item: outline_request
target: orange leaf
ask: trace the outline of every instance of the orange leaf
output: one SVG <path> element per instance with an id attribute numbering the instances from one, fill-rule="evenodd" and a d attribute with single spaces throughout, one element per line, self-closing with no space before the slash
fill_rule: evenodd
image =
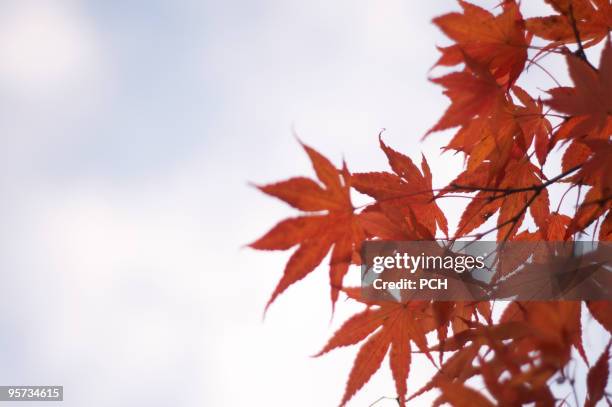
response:
<path id="1" fill-rule="evenodd" d="M 437 226 L 444 234 L 448 236 L 448 225 L 445 216 L 433 199 L 432 184 L 432 174 L 425 158 L 422 159 L 422 173 L 410 158 L 390 148 L 380 139 L 381 148 L 387 156 L 389 164 L 396 174 L 384 172 L 356 173 L 351 176 L 352 186 L 358 191 L 376 199 L 383 213 L 389 217 L 389 211 L 398 210 L 401 214 L 400 222 L 404 223 L 413 213 L 418 219 L 419 223 L 427 229 L 426 235 L 435 236 Z"/>
<path id="2" fill-rule="evenodd" d="M 411 334 L 410 330 L 412 322 L 407 319 L 408 314 L 404 313 L 399 317 L 404 319 L 398 321 L 398 327 L 393 330 L 393 334 L 390 355 L 390 366 L 394 380 L 400 406 L 405 406 L 405 398 L 407 391 L 407 386 L 406 382 L 408 377 L 411 360 L 411 351 L 410 344 Z"/>
<path id="3" fill-rule="evenodd" d="M 462 72 L 455 72 L 439 78 L 432 79 L 433 82 L 439 84 L 445 88 L 444 94 L 451 99 L 451 104 L 437 123 L 426 134 L 447 129 L 458 126 L 466 126 L 474 116 L 487 116 L 494 107 L 504 99 L 504 94 L 495 80 L 487 70 L 472 62 L 468 65 L 470 69 L 467 69 Z"/>
<path id="4" fill-rule="evenodd" d="M 451 13 L 435 18 L 433 21 L 446 35 L 457 43 L 456 47 L 478 63 L 488 67 L 494 78 L 502 85 L 513 84 L 522 71 L 527 57 L 527 47 L 529 42 L 526 36 L 522 17 L 518 7 L 514 1 L 507 1 L 503 3 L 503 12 L 496 16 L 481 8 L 465 1 L 460 1 L 464 13 Z M 462 54 L 455 48 L 450 47 L 443 49 L 443 56 L 438 63 L 442 65 L 451 65 L 461 62 L 465 59 L 458 57 Z"/>
<path id="5" fill-rule="evenodd" d="M 360 349 L 356 358 L 347 383 L 345 392 L 340 405 L 344 406 L 353 396 L 370 378 L 379 368 L 386 354 L 391 341 L 391 332 L 383 329 L 372 336 L 366 342 Z"/>
<path id="6" fill-rule="evenodd" d="M 580 139 L 574 139 L 571 143 L 565 152 L 562 159 L 562 170 L 566 172 L 573 168 L 583 164 L 588 159 L 592 152 Z"/>
<path id="7" fill-rule="evenodd" d="M 612 211 L 609 211 L 605 219 L 600 228 L 599 239 L 601 241 L 612 241 Z"/>
<path id="8" fill-rule="evenodd" d="M 597 321 L 610 333 L 612 333 L 612 302 L 608 301 L 588 301 L 587 305 L 590 312 Z"/>
<path id="9" fill-rule="evenodd" d="M 612 119 L 609 113 L 612 109 L 612 46 L 608 40 L 601 54 L 599 69 L 598 71 L 593 70 L 588 64 L 578 57 L 571 55 L 566 56 L 570 76 L 574 83 L 574 88 L 553 88 L 547 92 L 553 97 L 543 102 L 557 111 L 581 119 L 565 137 L 569 138 L 583 136 L 589 134 L 594 137 L 609 138 L 610 134 L 608 131 L 609 123 Z"/>
<path id="10" fill-rule="evenodd" d="M 353 316 L 347 320 L 328 342 L 321 351 L 314 356 L 320 356 L 336 348 L 353 345 L 363 340 L 371 334 L 383 324 L 386 314 L 379 309 L 372 309 L 368 308 L 362 312 Z"/>
<path id="11" fill-rule="evenodd" d="M 285 181 L 257 187 L 263 192 L 269 195 L 279 198 L 295 208 L 305 211 L 313 212 L 342 209 L 342 204 L 336 201 L 334 196 L 322 188 L 314 181 L 308 178 L 300 177 L 296 177 Z"/>
<path id="12" fill-rule="evenodd" d="M 449 403 L 454 407 L 494 407 L 494 404 L 485 397 L 479 392 L 460 383 L 449 382 L 439 386 L 442 392 L 441 399 Z"/>
<path id="13" fill-rule="evenodd" d="M 347 320 L 328 342 L 318 355 L 325 353 L 336 348 L 355 344 L 361 341 L 366 340 L 359 350 L 349 377 L 341 405 L 346 404 L 380 367 L 382 361 L 391 347 L 390 366 L 395 382 L 399 400 L 402 404 L 407 391 L 406 382 L 408 376 L 411 359 L 411 341 L 431 359 L 425 334 L 435 328 L 435 321 L 431 318 L 427 303 L 415 301 L 403 303 L 387 302 L 381 302 L 369 303 L 362 300 L 356 291 L 349 289 L 344 289 L 348 296 L 371 307 Z"/>
<path id="14" fill-rule="evenodd" d="M 286 265 L 283 276 L 278 283 L 266 305 L 266 309 L 273 303 L 275 299 L 291 285 L 302 279 L 319 265 L 332 246 L 332 242 L 324 238 L 309 239 L 303 242 L 290 258 Z"/>
<path id="15" fill-rule="evenodd" d="M 612 29 L 612 6 L 608 0 L 596 0 L 592 1 L 586 0 L 547 0 L 559 14 L 543 17 L 538 17 L 527 19 L 526 24 L 527 29 L 536 36 L 558 43 L 573 43 L 577 41 L 572 26 L 572 19 L 576 21 L 577 29 L 580 34 L 581 40 L 585 42 L 585 48 L 594 45 L 606 37 L 607 33 Z M 570 3 L 572 7 L 573 16 L 570 16 Z"/>
<path id="16" fill-rule="evenodd" d="M 610 344 L 609 342 L 604 351 L 595 364 L 590 369 L 587 376 L 587 388 L 588 392 L 586 401 L 585 402 L 585 407 L 595 407 L 598 401 L 604 397 L 606 385 L 607 385 L 609 377 Z"/>
<path id="17" fill-rule="evenodd" d="M 286 219 L 280 222 L 267 233 L 259 239 L 248 246 L 260 250 L 286 250 L 300 243 L 305 239 L 314 237 L 326 223 L 326 216 L 314 215 Z"/>
<path id="18" fill-rule="evenodd" d="M 535 100 L 526 92 L 518 86 L 513 86 L 513 91 L 524 106 L 515 106 L 515 113 L 516 120 L 520 127 L 523 134 L 526 139 L 525 150 L 530 146 L 531 140 L 535 138 L 535 150 L 537 158 L 541 165 L 544 165 L 550 148 L 550 140 L 552 131 L 552 127 L 549 121 L 543 114 L 543 106 L 540 100 Z"/>
<path id="19" fill-rule="evenodd" d="M 495 199 L 491 200 L 493 194 L 489 192 L 483 192 L 481 191 L 472 199 L 465 209 L 461 217 L 457 230 L 456 237 L 461 237 L 466 235 L 483 224 L 485 222 L 501 208 L 502 199 Z"/>
<path id="20" fill-rule="evenodd" d="M 274 290 L 266 306 L 266 310 L 277 297 L 291 285 L 305 277 L 317 267 L 331 249 L 332 253 L 330 264 L 330 280 L 332 304 L 336 301 L 341 284 L 354 255 L 359 252 L 361 243 L 366 238 L 359 221 L 354 215 L 350 197 L 350 176 L 345 168 L 338 170 L 329 160 L 307 145 L 302 144 L 311 161 L 319 182 L 305 177 L 297 177 L 284 181 L 258 187 L 261 191 L 278 198 L 296 208 L 310 213 L 304 216 L 286 219 L 280 222 L 262 237 L 249 246 L 261 250 L 284 250 L 299 245 L 288 261 L 281 279 Z"/>
<path id="21" fill-rule="evenodd" d="M 566 239 L 575 233 L 583 230 L 598 218 L 604 215 L 606 211 L 612 207 L 612 202 L 609 197 L 604 197 L 600 188 L 593 187 L 586 194 L 572 221 L 567 230 L 565 237 Z"/>

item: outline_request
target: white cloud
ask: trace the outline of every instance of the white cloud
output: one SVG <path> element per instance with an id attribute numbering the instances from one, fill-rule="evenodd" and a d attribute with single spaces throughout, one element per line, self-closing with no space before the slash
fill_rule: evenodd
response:
<path id="1" fill-rule="evenodd" d="M 97 70 L 100 62 L 95 35 L 89 26 L 84 23 L 85 17 L 78 14 L 77 9 L 65 2 L 31 1 L 20 1 L 3 7 L 0 19 L 0 84 L 16 92 L 42 94 L 61 91 L 90 80 Z"/>

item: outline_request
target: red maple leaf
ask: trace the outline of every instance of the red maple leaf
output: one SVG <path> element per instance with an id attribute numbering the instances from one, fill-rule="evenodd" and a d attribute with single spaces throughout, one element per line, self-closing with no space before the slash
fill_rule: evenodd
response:
<path id="1" fill-rule="evenodd" d="M 438 78 L 430 79 L 435 83 L 439 84 L 445 88 L 444 94 L 451 99 L 451 104 L 440 119 L 425 135 L 458 126 L 467 126 L 474 117 L 487 117 L 494 108 L 505 101 L 505 95 L 503 90 L 489 71 L 487 67 L 475 61 L 465 54 L 464 56 L 467 67 L 461 72 L 454 72 Z"/>
<path id="2" fill-rule="evenodd" d="M 350 200 L 350 176 L 347 169 L 338 170 L 329 160 L 307 145 L 303 145 L 311 161 L 319 182 L 303 177 L 297 177 L 276 183 L 257 187 L 264 193 L 279 198 L 297 209 L 307 212 L 307 214 L 281 221 L 262 237 L 248 246 L 261 250 L 286 250 L 297 245 L 298 249 L 292 255 L 288 261 L 282 277 L 267 304 L 265 309 L 284 291 L 291 285 L 303 278 L 317 267 L 331 249 L 330 270 L 331 297 L 334 304 L 337 299 L 339 288 L 353 258 L 359 251 L 359 247 L 365 236 Z"/>
<path id="3" fill-rule="evenodd" d="M 345 391 L 340 405 L 344 406 L 380 367 L 390 348 L 390 366 L 394 379 L 400 405 L 404 407 L 407 388 L 406 382 L 409 374 L 411 359 L 411 342 L 431 359 L 427 344 L 426 333 L 436 328 L 435 321 L 431 316 L 428 302 L 423 301 L 393 302 L 375 302 L 364 300 L 360 295 L 358 289 L 346 289 L 348 296 L 369 306 L 363 311 L 353 316 L 344 323 L 316 356 L 321 355 L 339 347 L 352 345 L 365 341 L 359 350 L 349 376 Z"/>
<path id="4" fill-rule="evenodd" d="M 578 208 L 574 217 L 566 233 L 566 238 L 579 231 L 583 230 L 597 219 L 604 215 L 612 208 L 612 162 L 609 157 L 612 157 L 612 141 L 596 139 L 597 140 L 582 140 L 582 143 L 588 147 L 589 154 L 585 154 L 587 159 L 584 159 L 579 170 L 571 179 L 577 184 L 585 184 L 591 187 L 586 194 L 582 203 Z M 606 240 L 605 235 L 603 240 Z"/>
<path id="5" fill-rule="evenodd" d="M 552 125 L 543 113 L 543 105 L 540 99 L 534 100 L 527 92 L 515 85 L 512 89 L 514 93 L 524 106 L 515 106 L 515 118 L 523 134 L 523 150 L 527 151 L 532 142 L 535 138 L 535 152 L 540 165 L 544 165 L 550 149 L 552 130 Z"/>
<path id="6" fill-rule="evenodd" d="M 612 308 L 612 301 L 587 301 L 587 305 L 590 313 L 609 333 L 612 333 L 612 312 L 610 312 Z"/>
<path id="7" fill-rule="evenodd" d="M 587 136 L 608 139 L 612 133 L 612 46 L 608 40 L 602 52 L 598 71 L 596 71 L 582 59 L 570 54 L 566 58 L 570 76 L 574 83 L 574 88 L 559 87 L 548 90 L 551 98 L 543 102 L 549 106 L 559 112 L 569 115 L 571 119 L 564 124 L 556 134 L 555 141 L 562 139 Z"/>
<path id="8" fill-rule="evenodd" d="M 609 374 L 610 342 L 609 342 L 604 351 L 596 362 L 589 371 L 587 377 L 587 388 L 588 392 L 584 407 L 595 407 L 599 400 L 603 398 L 605 394 L 605 389 L 608 382 Z"/>
<path id="9" fill-rule="evenodd" d="M 491 183 L 489 179 L 491 171 L 489 164 L 478 167 L 474 171 L 467 170 L 456 178 L 443 192 L 454 191 L 462 191 L 466 192 L 479 191 L 463 212 L 455 237 L 463 237 L 481 225 L 490 217 L 499 211 L 500 215 L 497 222 L 498 240 L 504 240 L 511 239 L 518 231 L 528 210 L 538 226 L 545 231 L 547 227 L 550 214 L 548 192 L 542 185 L 542 175 L 539 169 L 529 161 L 511 161 L 504 170 L 500 184 Z"/>
<path id="10" fill-rule="evenodd" d="M 606 37 L 607 33 L 612 29 L 612 5 L 609 0 L 545 0 L 560 14 L 526 19 L 527 30 L 537 36 L 554 42 L 554 44 L 573 43 L 577 41 L 576 30 L 579 34 L 581 41 L 585 41 L 584 46 L 589 47 L 596 44 Z"/>
<path id="11" fill-rule="evenodd" d="M 459 1 L 464 13 L 452 12 L 436 18 L 432 21 L 450 38 L 455 41 L 456 45 L 440 49 L 443 54 L 437 64 L 451 66 L 465 61 L 464 53 L 481 65 L 488 67 L 491 74 L 500 85 L 511 86 L 522 71 L 527 57 L 527 48 L 530 41 L 525 32 L 524 23 L 517 4 L 513 1 L 504 1 L 502 13 L 496 16 L 481 8 L 465 1 Z"/>
<path id="12" fill-rule="evenodd" d="M 411 159 L 387 146 L 380 137 L 380 145 L 387 157 L 394 174 L 386 172 L 352 173 L 352 185 L 355 189 L 376 199 L 383 213 L 387 214 L 393 220 L 416 220 L 427 229 L 427 235 L 434 238 L 437 226 L 444 234 L 448 236 L 448 225 L 445 216 L 433 199 L 432 186 L 432 174 L 426 159 L 422 157 L 421 170 L 413 163 Z M 412 234 L 413 238 L 418 235 Z M 413 225 L 414 230 L 417 225 Z"/>

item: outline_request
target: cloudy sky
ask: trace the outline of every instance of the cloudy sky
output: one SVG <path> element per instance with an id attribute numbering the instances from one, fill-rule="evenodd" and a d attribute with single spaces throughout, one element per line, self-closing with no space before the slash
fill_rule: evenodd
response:
<path id="1" fill-rule="evenodd" d="M 291 130 L 339 164 L 344 157 L 352 170 L 384 169 L 384 157 L 377 150 L 377 133 L 384 126 L 386 142 L 410 155 L 436 157 L 449 134 L 436 134 L 422 144 L 418 140 L 443 112 L 447 101 L 427 79 L 437 55 L 434 45 L 446 42 L 430 22 L 431 18 L 456 7 L 455 2 L 262 0 L 190 1 L 73 1 L 17 0 L 0 2 L 0 219 L 0 265 L 4 278 L 0 291 L 1 355 L 0 384 L 31 385 L 65 385 L 65 406 L 107 406 L 111 405 L 184 406 L 335 405 L 340 399 L 356 349 L 341 350 L 316 360 L 311 357 L 355 307 L 342 303 L 331 323 L 325 271 L 318 271 L 280 297 L 262 322 L 262 309 L 279 277 L 288 254 L 255 253 L 243 247 L 292 210 L 249 187 L 249 182 L 264 183 L 312 171 Z M 368 405 L 382 396 L 395 395 L 387 364 L 354 400 L 354 405 Z M 430 158 L 436 185 L 443 185 L 462 165 L 460 157 Z M 423 359 L 414 359 L 409 391 L 417 388 L 433 370 Z M 534 70 L 531 87 L 553 87 L 550 79 Z M 453 225 L 460 209 L 445 203 Z M 562 80 L 567 76 L 559 61 L 551 62 Z"/>

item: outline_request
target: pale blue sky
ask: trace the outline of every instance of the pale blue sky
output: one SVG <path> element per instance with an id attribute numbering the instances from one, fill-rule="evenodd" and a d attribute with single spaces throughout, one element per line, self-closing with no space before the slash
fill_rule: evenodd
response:
<path id="1" fill-rule="evenodd" d="M 443 185 L 462 166 L 460 157 L 434 158 L 450 134 L 436 134 L 422 144 L 418 140 L 443 112 L 447 101 L 427 78 L 437 56 L 435 45 L 446 41 L 429 21 L 435 16 L 456 7 L 455 2 L 270 0 L 266 1 L 48 1 L 22 0 L 0 2 L 0 224 L 0 268 L 5 278 L 0 288 L 0 324 L 1 384 L 64 384 L 66 406 L 227 406 L 334 405 L 339 401 L 356 349 L 342 350 L 320 359 L 309 358 L 354 308 L 343 303 L 330 324 L 326 271 L 319 270 L 277 300 L 262 324 L 262 309 L 282 270 L 287 254 L 256 253 L 240 248 L 292 211 L 248 186 L 247 182 L 268 182 L 312 171 L 290 131 L 294 125 L 302 139 L 339 163 L 344 156 L 353 170 L 385 169 L 383 155 L 377 151 L 377 132 L 384 126 L 386 142 L 416 158 L 424 151 L 430 159 L 436 185 Z M 392 396 L 394 390 L 387 365 L 355 399 L 353 405 L 367 405 L 383 395 Z M 415 390 L 433 369 L 417 356 L 408 388 Z M 546 76 L 535 70 L 528 84 L 533 88 L 554 86 Z M 460 209 L 453 203 L 444 203 L 454 226 Z M 555 62 L 561 80 L 567 77 L 562 66 Z"/>

